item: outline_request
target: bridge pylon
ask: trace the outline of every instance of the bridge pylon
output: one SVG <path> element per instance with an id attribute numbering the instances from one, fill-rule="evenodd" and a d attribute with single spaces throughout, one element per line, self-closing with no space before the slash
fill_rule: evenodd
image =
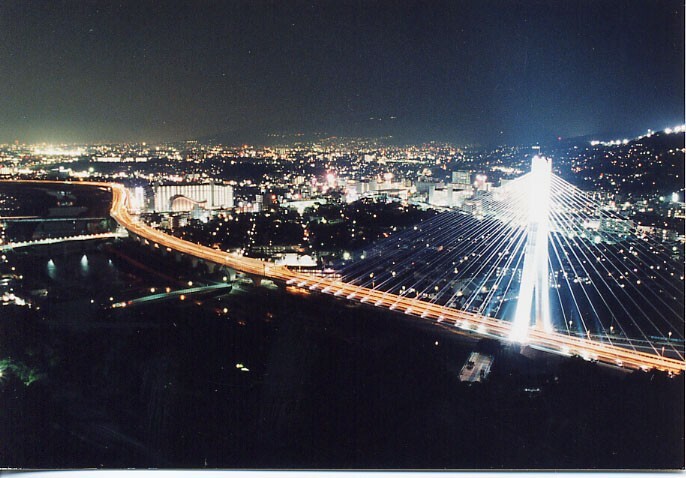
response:
<path id="1" fill-rule="evenodd" d="M 537 155 L 532 158 L 532 166 L 531 170 L 527 239 L 519 293 L 515 315 L 510 335 L 511 341 L 526 342 L 533 314 L 536 329 L 548 332 L 553 331 L 550 315 L 549 292 L 549 272 L 548 257 L 550 194 L 552 169 L 550 159 Z"/>

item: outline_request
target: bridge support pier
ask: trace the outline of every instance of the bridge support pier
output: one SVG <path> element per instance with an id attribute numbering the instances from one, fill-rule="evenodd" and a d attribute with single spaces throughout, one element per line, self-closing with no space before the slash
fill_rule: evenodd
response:
<path id="1" fill-rule="evenodd" d="M 255 287 L 259 287 L 262 283 L 263 279 L 261 276 L 249 275 L 247 276 L 252 280 L 253 284 Z"/>
<path id="2" fill-rule="evenodd" d="M 234 282 L 236 279 L 236 272 L 235 270 L 231 268 L 226 267 L 222 269 L 229 282 Z"/>

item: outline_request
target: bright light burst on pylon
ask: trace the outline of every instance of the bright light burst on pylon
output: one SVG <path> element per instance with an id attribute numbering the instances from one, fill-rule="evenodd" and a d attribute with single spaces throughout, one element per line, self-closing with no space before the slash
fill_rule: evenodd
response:
<path id="1" fill-rule="evenodd" d="M 511 332 L 510 339 L 520 342 L 526 342 L 533 311 L 536 327 L 552 333 L 552 325 L 550 317 L 549 294 L 548 249 L 551 177 L 552 172 L 550 159 L 537 155 L 532 158 L 532 166 L 529 182 L 529 217 L 524 262 L 517 306 Z"/>

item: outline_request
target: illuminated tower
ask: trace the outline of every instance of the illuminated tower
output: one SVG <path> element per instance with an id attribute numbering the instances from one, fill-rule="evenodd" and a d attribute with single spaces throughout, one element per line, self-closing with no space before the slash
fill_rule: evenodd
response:
<path id="1" fill-rule="evenodd" d="M 548 332 L 552 332 L 552 326 L 550 317 L 548 267 L 548 246 L 551 172 L 551 161 L 545 157 L 536 155 L 532 159 L 532 165 L 530 181 L 529 216 L 524 262 L 516 311 L 511 331 L 510 338 L 515 341 L 522 342 L 526 341 L 533 314 L 536 328 Z"/>

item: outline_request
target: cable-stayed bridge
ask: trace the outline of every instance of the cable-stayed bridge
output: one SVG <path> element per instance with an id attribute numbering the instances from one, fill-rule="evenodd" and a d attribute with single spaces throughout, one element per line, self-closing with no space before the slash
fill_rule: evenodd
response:
<path id="1" fill-rule="evenodd" d="M 541 157 L 533 157 L 532 172 L 476 199 L 471 213 L 445 213 L 418 225 L 412 231 L 390 237 L 337 267 L 343 281 L 435 303 L 512 323 L 511 340 L 526 343 L 532 328 L 549 333 L 555 330 L 570 335 L 632 346 L 641 343 L 655 354 L 666 355 L 683 360 L 684 288 L 683 244 L 667 246 L 641 232 L 635 224 L 552 173 L 549 161 Z"/>
<path id="2" fill-rule="evenodd" d="M 336 277 L 305 274 L 261 260 L 240 256 L 179 239 L 137 221 L 128 211 L 126 190 L 122 185 L 105 183 L 80 183 L 86 185 L 111 188 L 113 196 L 111 216 L 137 240 L 164 253 L 183 254 L 214 267 L 219 266 L 248 275 L 258 282 L 265 278 L 300 289 L 319 292 L 388 309 L 445 326 L 457 331 L 525 345 L 563 355 L 578 355 L 586 359 L 632 369 L 657 369 L 675 373 L 684 372 L 684 265 L 675 260 L 663 244 L 637 232 L 635 225 L 552 173 L 548 159 L 536 157 L 531 172 L 477 199 L 471 213 L 443 213 L 401 234 L 394 235 L 338 265 Z"/>

